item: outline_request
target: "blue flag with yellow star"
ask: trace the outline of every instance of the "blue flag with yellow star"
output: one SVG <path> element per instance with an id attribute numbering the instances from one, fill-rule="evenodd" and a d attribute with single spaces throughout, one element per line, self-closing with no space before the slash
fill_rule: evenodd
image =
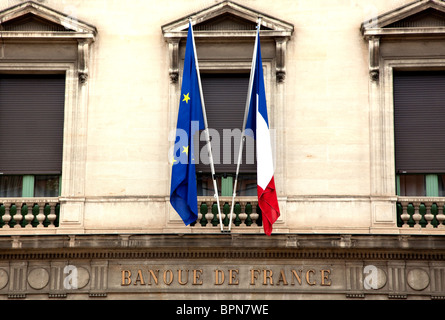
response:
<path id="1" fill-rule="evenodd" d="M 195 168 L 193 137 L 196 132 L 204 129 L 204 123 L 198 78 L 199 76 L 195 61 L 195 55 L 192 26 L 189 24 L 186 47 L 182 85 L 179 108 L 176 132 L 176 139 L 173 153 L 172 166 L 170 203 L 180 216 L 186 225 L 196 222 L 198 215 L 197 190 Z"/>

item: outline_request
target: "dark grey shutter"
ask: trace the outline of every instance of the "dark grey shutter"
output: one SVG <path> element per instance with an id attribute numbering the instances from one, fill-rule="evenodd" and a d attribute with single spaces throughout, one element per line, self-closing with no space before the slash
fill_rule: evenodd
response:
<path id="1" fill-rule="evenodd" d="M 0 173 L 7 174 L 60 174 L 62 167 L 63 129 L 65 93 L 65 75 L 0 75 Z"/>
<path id="2" fill-rule="evenodd" d="M 445 72 L 432 72 L 394 72 L 394 114 L 396 173 L 445 173 Z"/>
<path id="3" fill-rule="evenodd" d="M 212 142 L 213 154 L 215 161 L 215 173 L 235 173 L 239 147 L 239 140 L 231 139 L 224 135 L 223 129 L 238 129 L 241 133 L 245 110 L 249 79 L 249 74 L 201 74 L 203 92 L 209 129 L 213 129 L 217 130 L 220 138 L 219 144 Z M 239 170 L 243 173 L 256 172 L 256 163 L 254 151 L 254 141 L 250 138 L 248 147 L 244 145 L 242 163 Z M 200 163 L 196 165 L 197 172 L 210 172 L 210 165 L 202 163 L 200 158 Z M 205 142 L 201 141 L 199 149 L 206 151 Z M 219 155 L 217 152 L 219 148 Z"/>

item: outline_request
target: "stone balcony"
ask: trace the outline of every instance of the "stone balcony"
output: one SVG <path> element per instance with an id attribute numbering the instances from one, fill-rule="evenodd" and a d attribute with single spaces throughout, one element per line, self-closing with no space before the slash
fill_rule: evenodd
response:
<path id="1" fill-rule="evenodd" d="M 407 232 L 411 233 L 419 233 L 436 232 L 445 233 L 445 227 L 444 223 L 445 219 L 444 211 L 445 201 L 445 197 L 398 197 L 397 206 L 397 216 L 398 226 L 402 229 L 403 233 Z"/>
<path id="2" fill-rule="evenodd" d="M 257 227 L 262 226 L 261 213 L 256 197 L 237 197 L 234 205 L 233 214 L 230 215 L 232 199 L 231 197 L 219 197 L 220 203 L 220 210 L 222 217 L 219 217 L 217 203 L 214 197 L 199 197 L 198 201 L 199 205 L 199 212 L 197 221 L 193 224 L 192 228 L 207 228 L 218 227 L 221 221 L 226 228 L 230 223 L 230 219 L 232 219 L 232 227 L 236 228 L 239 227 Z"/>
<path id="3" fill-rule="evenodd" d="M 5 199 L 0 199 L 0 222 L 1 232 L 7 233 L 12 229 L 23 229 L 30 230 L 35 229 L 40 230 L 45 228 L 48 229 L 53 229 L 59 226 L 59 222 L 58 221 L 60 209 L 59 198 L 7 198 Z"/>
<path id="4" fill-rule="evenodd" d="M 28 234 L 51 234 L 58 233 L 59 227 L 60 208 L 65 204 L 58 198 L 1 198 L 0 203 L 0 234 L 6 235 L 23 233 Z M 219 197 L 221 217 L 219 215 L 215 197 L 199 197 L 198 201 L 199 209 L 198 219 L 190 227 L 191 231 L 195 233 L 219 231 L 222 222 L 225 231 L 230 224 L 232 230 L 236 233 L 242 233 L 261 232 L 262 226 L 261 212 L 256 197 L 237 197 L 235 203 L 232 216 L 230 213 L 232 197 Z M 397 219 L 396 233 L 401 234 L 445 235 L 445 197 L 398 197 L 395 203 Z M 122 225 L 120 230 L 125 230 L 125 225 Z M 169 200 L 165 200 L 167 205 Z"/>

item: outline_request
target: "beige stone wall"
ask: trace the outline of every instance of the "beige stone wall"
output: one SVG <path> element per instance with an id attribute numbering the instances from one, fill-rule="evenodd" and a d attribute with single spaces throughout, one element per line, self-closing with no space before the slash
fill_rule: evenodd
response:
<path id="1" fill-rule="evenodd" d="M 275 123 L 284 124 L 282 142 L 278 147 L 283 157 L 283 172 L 276 176 L 282 207 L 282 217 L 276 225 L 278 231 L 337 232 L 370 232 L 374 205 L 370 197 L 370 158 L 368 45 L 360 33 L 360 24 L 365 20 L 406 4 L 410 0 L 367 0 L 309 1 L 281 0 L 273 2 L 258 0 L 238 0 L 237 3 L 295 25 L 294 33 L 287 45 L 286 76 L 284 87 L 284 109 L 279 112 Z M 144 232 L 162 232 L 170 220 L 179 220 L 169 205 L 170 167 L 168 160 L 168 136 L 176 111 L 169 108 L 171 89 L 168 71 L 169 62 L 168 48 L 161 31 L 161 26 L 211 6 L 219 2 L 208 0 L 171 0 L 159 2 L 142 0 L 121 1 L 113 0 L 45 0 L 40 3 L 73 16 L 96 27 L 98 32 L 95 42 L 91 45 L 87 126 L 87 139 L 84 195 L 79 200 L 81 222 L 80 229 L 86 232 L 119 231 Z M 172 230 L 186 233 L 188 229 L 178 224 Z M 8 0 L 9 6 L 19 1 Z M 383 210 L 392 210 L 390 205 Z"/>

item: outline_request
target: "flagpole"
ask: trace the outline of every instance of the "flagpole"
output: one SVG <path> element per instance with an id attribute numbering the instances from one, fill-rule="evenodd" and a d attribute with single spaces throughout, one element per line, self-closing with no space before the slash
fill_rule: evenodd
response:
<path id="1" fill-rule="evenodd" d="M 244 118 L 243 122 L 242 133 L 239 150 L 237 166 L 234 185 L 233 192 L 231 209 L 230 213 L 229 226 L 228 230 L 230 233 L 233 218 L 234 204 L 236 193 L 239 171 L 240 165 L 242 157 L 243 148 L 245 140 L 245 128 L 248 115 L 253 87 L 254 74 L 256 65 L 256 59 L 259 37 L 259 33 L 261 25 L 261 17 L 258 17 L 258 23 L 256 29 L 257 29 L 253 54 L 251 70 L 248 89 L 248 93 L 246 101 Z"/>
<path id="2" fill-rule="evenodd" d="M 193 44 L 195 61 L 196 68 L 198 76 L 198 81 L 201 101 L 203 116 L 205 128 L 206 141 L 210 164 L 213 183 L 215 193 L 214 196 L 217 201 L 218 212 L 221 230 L 223 233 L 223 227 L 221 211 L 219 200 L 217 184 L 215 176 L 214 162 L 213 159 L 212 152 L 209 135 L 205 104 L 203 94 L 200 74 L 198 61 L 196 49 L 193 32 L 192 24 L 192 20 L 193 19 L 189 18 L 189 23 L 191 30 Z"/>

